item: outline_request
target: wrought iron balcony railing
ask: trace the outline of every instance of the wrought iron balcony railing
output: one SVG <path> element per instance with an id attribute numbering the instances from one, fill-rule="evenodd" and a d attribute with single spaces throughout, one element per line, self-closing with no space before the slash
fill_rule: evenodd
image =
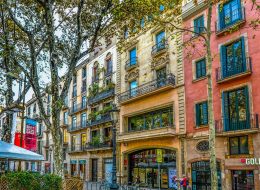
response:
<path id="1" fill-rule="evenodd" d="M 162 41 L 158 43 L 152 47 L 152 50 L 151 54 L 154 55 L 158 53 L 163 50 L 168 49 L 168 42 L 166 41 Z"/>
<path id="2" fill-rule="evenodd" d="M 101 124 L 108 122 L 111 122 L 112 120 L 110 113 L 105 113 L 107 114 L 100 115 L 95 118 L 95 119 L 90 121 L 89 124 L 90 127 L 93 126 Z"/>
<path id="3" fill-rule="evenodd" d="M 86 104 L 79 103 L 81 104 L 77 104 L 77 105 L 73 107 L 73 106 L 70 108 L 69 113 L 71 115 L 83 110 L 87 108 L 87 104 L 85 103 Z"/>
<path id="4" fill-rule="evenodd" d="M 215 23 L 215 30 L 217 35 L 218 35 L 227 30 L 233 27 L 234 25 L 245 22 L 246 18 L 245 13 L 245 7 L 241 7 L 241 8 L 233 10 L 232 9 L 232 19 L 236 19 L 232 21 L 231 18 L 231 17 L 223 18 L 218 19 Z"/>
<path id="5" fill-rule="evenodd" d="M 175 77 L 174 75 L 170 73 L 164 78 L 154 80 L 144 84 L 138 87 L 127 91 L 120 94 L 118 98 L 120 104 L 121 103 L 129 100 L 143 95 L 157 90 L 164 87 L 169 86 L 175 86 Z"/>
<path id="6" fill-rule="evenodd" d="M 68 129 L 68 132 L 73 132 L 87 128 L 89 125 L 88 121 L 84 122 L 77 123 L 76 125 L 70 125 Z"/>
<path id="7" fill-rule="evenodd" d="M 231 64 L 234 65 L 238 65 L 235 67 L 230 67 L 226 66 L 226 68 L 222 67 L 217 68 L 216 71 L 216 80 L 217 82 L 221 82 L 222 81 L 230 78 L 234 78 L 239 76 L 247 74 L 251 74 L 252 72 L 252 67 L 251 58 L 249 57 L 247 57 L 245 63 L 242 63 L 242 60 L 240 64 Z"/>
<path id="8" fill-rule="evenodd" d="M 125 68 L 125 70 L 129 70 L 137 67 L 138 65 L 138 58 L 136 57 L 134 57 L 126 61 Z"/>
<path id="9" fill-rule="evenodd" d="M 259 129 L 259 118 L 258 114 L 252 114 L 249 119 L 246 119 L 242 121 L 237 119 L 224 118 L 220 120 L 216 120 L 215 123 L 215 125 L 216 133 L 220 133 L 233 131 L 250 130 L 254 130 Z"/>
<path id="10" fill-rule="evenodd" d="M 70 145 L 69 148 L 68 152 L 71 153 L 78 152 L 82 152 L 84 149 L 84 145 L 78 144 L 74 145 Z"/>
<path id="11" fill-rule="evenodd" d="M 91 105 L 96 103 L 100 101 L 111 97 L 114 96 L 114 89 L 115 88 L 104 91 L 100 93 L 99 93 L 93 97 L 90 97 L 88 100 L 88 104 Z"/>
<path id="12" fill-rule="evenodd" d="M 85 146 L 85 150 L 96 149 L 107 148 L 111 147 L 111 144 L 108 142 L 101 142 L 103 143 L 93 144 L 95 143 L 90 143 Z"/>

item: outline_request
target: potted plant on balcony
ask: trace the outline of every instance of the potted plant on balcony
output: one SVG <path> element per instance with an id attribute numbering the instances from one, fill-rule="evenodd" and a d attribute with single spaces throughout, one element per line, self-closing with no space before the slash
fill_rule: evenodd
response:
<path id="1" fill-rule="evenodd" d="M 96 115 L 95 112 L 91 112 L 88 116 L 89 120 L 92 121 L 96 119 Z"/>
<path id="2" fill-rule="evenodd" d="M 88 98 L 90 98 L 96 95 L 99 91 L 99 87 L 98 83 L 95 83 L 91 85 L 88 90 L 89 90 L 89 93 Z"/>
<path id="3" fill-rule="evenodd" d="M 102 111 L 103 116 L 104 115 L 110 111 L 111 109 L 112 111 L 112 105 L 108 105 L 110 106 L 105 106 Z"/>
<path id="4" fill-rule="evenodd" d="M 95 147 L 98 147 L 100 144 L 100 135 L 97 135 L 92 137 L 91 145 Z"/>
<path id="5" fill-rule="evenodd" d="M 112 145 L 112 137 L 110 133 L 109 136 L 105 136 L 104 139 L 104 143 L 111 147 Z"/>

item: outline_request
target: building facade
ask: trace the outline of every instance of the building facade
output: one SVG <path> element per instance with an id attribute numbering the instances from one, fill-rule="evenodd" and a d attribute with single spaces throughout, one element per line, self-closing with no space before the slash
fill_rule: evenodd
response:
<path id="1" fill-rule="evenodd" d="M 250 23 L 255 17 L 255 11 L 252 7 L 251 1 L 235 0 L 230 0 L 221 5 L 216 3 L 213 7 L 211 29 L 212 33 L 211 42 L 211 49 L 213 58 L 212 67 L 213 101 L 213 106 L 216 134 L 216 151 L 219 189 L 260 189 L 259 172 L 259 163 L 254 161 L 260 157 L 259 146 L 259 121 L 258 117 L 259 109 L 259 89 L 257 85 L 260 76 L 258 63 L 260 58 L 259 53 L 260 49 L 256 42 L 260 36 L 258 32 L 250 27 Z M 209 147 L 208 139 L 209 135 L 208 120 L 208 105 L 206 52 L 203 39 L 195 34 L 190 33 L 188 34 L 183 34 L 183 41 L 194 45 L 184 48 L 183 53 L 185 75 L 186 119 L 186 127 L 187 135 L 185 139 L 185 158 L 187 165 L 186 170 L 191 182 L 192 189 L 206 189 L 210 187 Z M 183 6 L 183 26 L 193 28 L 197 34 L 203 34 L 207 21 L 207 6 L 201 1 L 195 6 L 192 1 L 187 1 Z"/>
<path id="2" fill-rule="evenodd" d="M 112 159 L 112 146 L 111 142 L 112 134 L 112 119 L 109 112 L 115 102 L 115 88 L 116 76 L 117 56 L 116 39 L 113 38 L 108 41 L 102 42 L 103 45 L 98 47 L 91 53 L 87 59 L 77 66 L 76 73 L 74 74 L 72 83 L 70 87 L 70 93 L 69 108 L 66 113 L 64 111 L 63 121 L 68 120 L 69 144 L 68 150 L 69 158 L 69 175 L 74 176 L 79 176 L 84 179 L 91 182 L 96 182 L 105 179 L 111 183 Z"/>
<path id="3" fill-rule="evenodd" d="M 150 27 L 148 20 L 144 19 L 141 26 L 141 31 L 134 36 L 130 36 L 126 33 L 124 34 L 123 47 L 117 67 L 118 71 L 117 90 L 120 109 L 119 125 L 117 137 L 119 162 L 118 167 L 118 175 L 120 183 L 140 183 L 141 186 L 155 188 L 170 188 L 176 186 L 172 179 L 175 176 L 181 176 L 184 171 L 183 166 L 184 162 L 183 157 L 184 153 L 181 148 L 183 145 L 178 136 L 185 134 L 184 78 L 183 74 L 182 55 L 181 50 L 175 42 L 183 40 L 179 34 L 174 41 L 171 37 L 171 33 L 167 29 L 160 27 Z M 170 52 L 176 52 L 175 54 Z"/>

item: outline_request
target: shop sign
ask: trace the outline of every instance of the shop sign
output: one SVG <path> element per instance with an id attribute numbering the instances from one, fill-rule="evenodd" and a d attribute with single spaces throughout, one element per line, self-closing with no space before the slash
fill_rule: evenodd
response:
<path id="1" fill-rule="evenodd" d="M 243 163 L 247 165 L 260 165 L 260 158 L 242 158 L 241 161 L 241 163 Z"/>
<path id="2" fill-rule="evenodd" d="M 158 163 L 162 163 L 163 161 L 163 156 L 162 149 L 156 149 L 156 153 L 157 157 L 156 155 L 156 160 Z"/>

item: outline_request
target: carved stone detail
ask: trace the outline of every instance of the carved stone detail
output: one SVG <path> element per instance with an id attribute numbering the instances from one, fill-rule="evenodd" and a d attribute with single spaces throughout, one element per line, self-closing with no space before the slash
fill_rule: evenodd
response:
<path id="1" fill-rule="evenodd" d="M 139 77 L 139 69 L 134 69 L 136 70 L 131 70 L 133 71 L 129 72 L 125 75 L 125 82 L 128 82 Z"/>
<path id="2" fill-rule="evenodd" d="M 169 55 L 169 53 L 166 53 L 158 57 L 154 57 L 152 60 L 151 65 L 151 69 L 154 70 L 159 69 L 163 67 L 167 64 L 168 64 L 170 60 Z"/>

